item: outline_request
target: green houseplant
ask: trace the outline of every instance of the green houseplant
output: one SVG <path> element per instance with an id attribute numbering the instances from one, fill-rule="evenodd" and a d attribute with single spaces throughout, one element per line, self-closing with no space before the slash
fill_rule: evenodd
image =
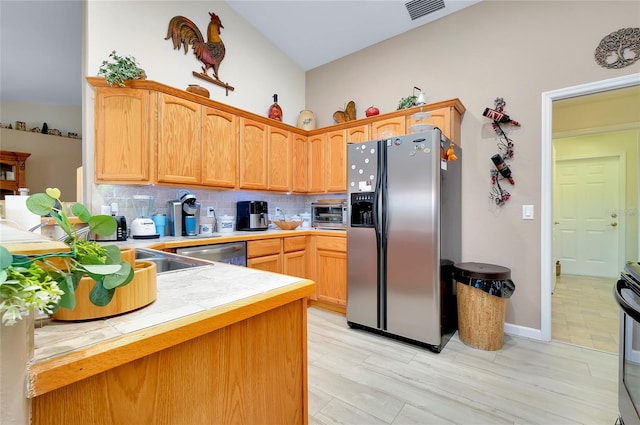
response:
<path id="1" fill-rule="evenodd" d="M 27 200 L 27 209 L 40 216 L 51 216 L 65 233 L 65 242 L 69 247 L 69 252 L 62 252 L 32 255 L 13 255 L 4 247 L 0 246 L 0 309 L 3 324 L 11 326 L 36 307 L 48 314 L 54 313 L 60 307 L 71 309 L 75 308 L 76 300 L 74 292 L 83 276 L 88 276 L 96 281 L 88 297 L 94 305 L 105 306 L 110 302 L 117 288 L 126 285 L 134 279 L 134 271 L 130 263 L 121 260 L 119 247 L 114 245 L 106 246 L 80 238 L 65 212 L 60 198 L 61 192 L 56 188 L 48 188 L 45 193 L 38 193 L 30 196 Z M 115 232 L 117 225 L 113 217 L 105 215 L 92 216 L 84 205 L 77 203 L 72 206 L 71 212 L 81 221 L 88 224 L 89 230 L 99 235 L 108 235 Z"/>
<path id="2" fill-rule="evenodd" d="M 114 49 L 110 54 L 107 60 L 103 61 L 99 69 L 98 75 L 105 77 L 106 81 L 110 86 L 117 85 L 124 87 L 124 81 L 132 79 L 145 79 L 146 77 L 145 71 L 140 68 L 134 56 L 119 56 Z"/>

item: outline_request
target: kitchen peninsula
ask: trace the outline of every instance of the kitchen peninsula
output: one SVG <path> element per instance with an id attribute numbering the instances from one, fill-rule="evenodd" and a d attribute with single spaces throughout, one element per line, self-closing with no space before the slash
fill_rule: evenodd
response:
<path id="1" fill-rule="evenodd" d="M 145 308 L 119 316 L 91 322 L 49 322 L 35 329 L 35 354 L 28 371 L 32 424 L 103 424 L 160 423 L 164 424 L 237 423 L 308 423 L 307 388 L 307 349 L 306 318 L 307 298 L 314 290 L 315 284 L 310 280 L 219 263 L 210 265 L 161 274 L 157 278 L 158 293 L 156 301 Z"/>

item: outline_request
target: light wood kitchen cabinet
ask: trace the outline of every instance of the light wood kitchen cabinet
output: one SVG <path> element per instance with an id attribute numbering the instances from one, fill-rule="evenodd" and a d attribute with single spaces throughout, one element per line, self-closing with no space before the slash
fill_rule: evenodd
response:
<path id="1" fill-rule="evenodd" d="M 325 192 L 325 137 L 321 134 L 309 136 L 308 141 L 308 180 L 309 184 L 308 188 L 308 192 L 313 193 L 321 193 Z"/>
<path id="2" fill-rule="evenodd" d="M 267 139 L 267 125 L 263 123 L 247 118 L 240 118 L 239 143 L 239 189 L 252 189 L 267 190 L 267 185 L 268 146 Z"/>
<path id="3" fill-rule="evenodd" d="M 458 98 L 392 112 L 311 131 L 271 124 L 272 120 L 159 83 L 148 80 L 128 80 L 125 87 L 110 87 L 101 77 L 85 77 L 96 90 L 95 113 L 95 183 L 186 185 L 280 192 L 311 193 L 343 192 L 347 190 L 344 169 L 346 154 L 341 148 L 347 144 L 406 134 L 415 123 L 428 123 L 439 127 L 445 136 L 459 144 L 461 120 L 466 110 Z M 418 122 L 410 116 L 421 111 L 432 113 L 430 117 Z"/>
<path id="4" fill-rule="evenodd" d="M 275 238 L 271 239 L 266 239 L 247 241 L 247 267 L 278 273 L 282 273 L 282 238 Z"/>
<path id="5" fill-rule="evenodd" d="M 337 237 L 329 236 L 315 236 L 315 275 L 313 278 L 317 284 L 316 295 L 317 301 L 330 306 L 339 311 L 345 312 L 347 299 L 347 265 L 346 238 L 342 236 Z"/>
<path id="6" fill-rule="evenodd" d="M 151 139 L 150 129 L 152 104 L 150 91 L 126 88 L 96 87 L 94 114 L 95 130 L 95 142 L 94 177 L 96 183 L 141 184 L 152 184 L 152 170 L 154 170 L 154 155 L 155 147 Z M 153 91 L 154 101 L 156 95 Z"/>
<path id="7" fill-rule="evenodd" d="M 291 191 L 292 183 L 292 142 L 291 144 L 292 137 L 290 132 L 285 130 L 273 127 L 269 127 L 268 134 L 268 189 L 272 191 L 280 191 L 287 192 Z"/>
<path id="8" fill-rule="evenodd" d="M 370 125 L 358 125 L 360 126 L 353 127 L 346 129 L 346 143 L 358 143 L 365 142 L 371 140 L 370 133 Z"/>
<path id="9" fill-rule="evenodd" d="M 283 238 L 283 273 L 287 275 L 295 276 L 303 278 L 307 278 L 307 258 L 306 254 L 307 236 L 292 236 Z"/>
<path id="10" fill-rule="evenodd" d="M 371 125 L 370 134 L 373 139 L 377 139 L 408 134 L 406 133 L 406 120 L 405 116 L 396 116 L 398 117 L 387 118 L 372 122 Z"/>
<path id="11" fill-rule="evenodd" d="M 209 107 L 204 107 L 202 119 L 202 185 L 223 188 L 237 188 L 238 138 L 238 121 L 235 115 Z"/>
<path id="12" fill-rule="evenodd" d="M 157 152 L 157 181 L 162 183 L 191 184 L 197 185 L 201 183 L 202 154 L 201 150 L 202 130 L 201 122 L 202 106 L 181 98 L 165 94 L 159 94 L 158 105 Z"/>
<path id="13" fill-rule="evenodd" d="M 326 154 L 325 171 L 326 179 L 325 188 L 326 192 L 342 192 L 346 191 L 346 130 L 338 130 L 326 133 Z"/>
<path id="14" fill-rule="evenodd" d="M 26 160 L 32 154 L 28 153 L 9 151 L 0 151 L 0 200 L 4 199 L 5 195 L 17 195 L 20 187 L 26 187 Z"/>
<path id="15" fill-rule="evenodd" d="M 406 127 L 409 132 L 410 127 L 417 124 L 430 124 L 439 128 L 446 137 L 459 144 L 460 142 L 460 136 L 461 114 L 457 111 L 455 107 L 442 107 L 444 108 L 435 109 L 428 111 L 431 115 L 430 117 L 420 120 L 413 119 L 411 114 L 406 116 Z"/>
<path id="16" fill-rule="evenodd" d="M 292 191 L 298 193 L 304 193 L 308 192 L 308 176 L 309 172 L 308 163 L 308 155 L 309 145 L 307 136 L 297 134 L 293 134 L 292 165 Z"/>

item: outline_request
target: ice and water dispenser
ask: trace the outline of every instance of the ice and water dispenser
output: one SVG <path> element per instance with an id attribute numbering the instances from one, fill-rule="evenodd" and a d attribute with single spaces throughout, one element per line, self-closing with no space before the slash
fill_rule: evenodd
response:
<path id="1" fill-rule="evenodd" d="M 371 192 L 364 193 L 352 193 L 350 201 L 351 203 L 351 210 L 350 225 L 353 227 L 374 227 L 374 207 L 375 193 Z"/>

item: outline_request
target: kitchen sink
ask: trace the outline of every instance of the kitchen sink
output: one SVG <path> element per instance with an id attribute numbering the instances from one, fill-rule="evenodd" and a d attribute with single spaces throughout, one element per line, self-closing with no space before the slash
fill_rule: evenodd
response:
<path id="1" fill-rule="evenodd" d="M 150 249 L 140 248 L 135 249 L 135 258 L 138 260 L 148 261 L 156 264 L 158 274 L 168 272 L 190 268 L 213 265 L 213 263 L 198 259 Z"/>

